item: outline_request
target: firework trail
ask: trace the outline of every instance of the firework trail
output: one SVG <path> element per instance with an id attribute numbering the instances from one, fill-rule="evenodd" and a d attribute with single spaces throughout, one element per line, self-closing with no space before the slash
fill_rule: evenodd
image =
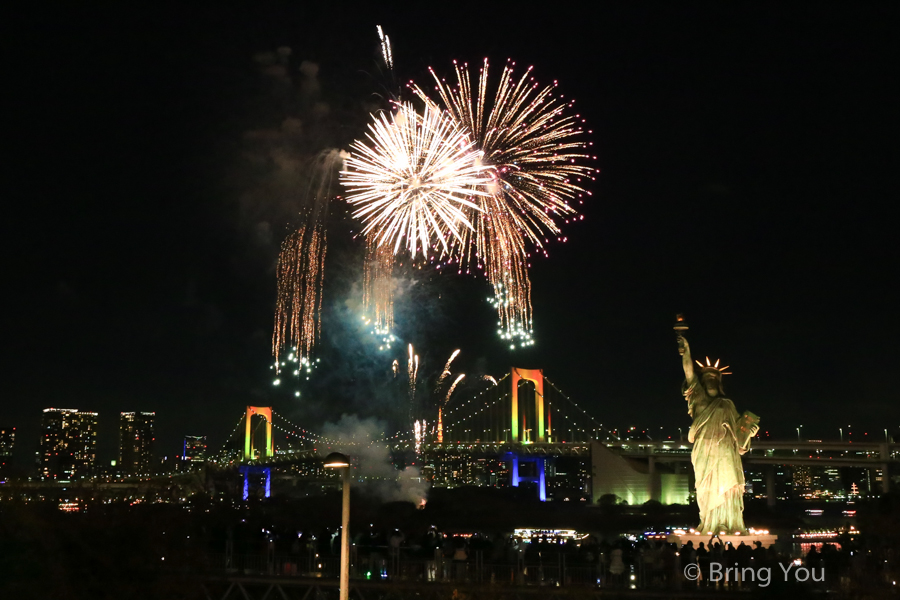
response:
<path id="1" fill-rule="evenodd" d="M 457 357 L 460 352 L 460 349 L 456 349 L 451 355 L 445 365 L 444 369 L 439 378 L 436 385 L 436 389 L 439 389 L 442 383 L 446 377 L 450 375 L 450 367 L 453 360 Z"/>
<path id="2" fill-rule="evenodd" d="M 453 382 L 442 400 L 438 400 L 438 414 L 436 426 L 436 436 L 438 444 L 443 442 L 443 426 L 442 415 L 444 406 L 448 403 L 453 392 L 457 386 L 466 375 L 461 373 Z M 451 373 L 450 367 L 454 360 L 460 353 L 460 349 L 456 349 L 450 356 L 446 363 L 442 372 L 435 386 L 435 393 L 440 394 L 442 390 L 442 384 Z"/>
<path id="3" fill-rule="evenodd" d="M 444 401 L 444 405 L 448 404 L 451 397 L 458 384 L 466 377 L 464 373 L 458 376 L 454 381 L 450 387 L 447 393 Z"/>
<path id="4" fill-rule="evenodd" d="M 413 345 L 410 343 L 408 346 L 408 368 L 409 390 L 409 396 L 411 411 L 415 398 L 416 384 L 419 361 L 418 355 L 414 355 Z"/>
<path id="5" fill-rule="evenodd" d="M 419 362 L 419 356 L 414 353 L 413 345 L 410 343 L 408 346 L 408 361 L 407 365 L 408 381 L 408 400 L 409 422 L 412 423 L 415 421 L 417 415 L 416 404 L 416 386 L 418 374 Z"/>
<path id="6" fill-rule="evenodd" d="M 300 357 L 308 355 L 320 334 L 321 323 L 320 319 L 326 245 L 325 229 L 314 224 L 310 226 L 303 226 L 286 238 L 282 244 L 277 267 L 277 298 L 273 347 L 277 366 L 279 351 L 287 345 L 295 346 Z"/>
<path id="7" fill-rule="evenodd" d="M 464 379 L 465 375 L 464 373 L 459 375 L 450 387 L 443 401 L 439 406 L 437 424 L 437 443 L 443 443 L 443 433 L 442 418 L 443 408 L 448 404 L 453 393 L 458 384 Z"/>
<path id="8" fill-rule="evenodd" d="M 371 235 L 367 239 L 364 269 L 363 304 L 367 322 L 373 323 L 373 334 L 380 338 L 383 348 L 389 349 L 391 343 L 396 340 L 391 333 L 394 323 L 392 274 L 394 261 L 394 256 L 387 245 L 379 246 Z"/>
<path id="9" fill-rule="evenodd" d="M 445 365 L 444 371 L 448 371 L 451 364 L 454 360 L 459 354 L 461 350 L 460 349 L 456 349 L 451 355 Z"/>
<path id="10" fill-rule="evenodd" d="M 486 381 L 488 381 L 492 383 L 494 387 L 498 387 L 498 383 L 497 380 L 493 377 L 489 375 L 484 375 L 482 379 Z"/>
<path id="11" fill-rule="evenodd" d="M 467 65 L 455 64 L 456 85 L 452 86 L 431 71 L 443 108 L 470 135 L 481 155 L 481 166 L 491 167 L 492 181 L 484 188 L 490 193 L 476 197 L 480 210 L 466 210 L 474 228 L 463 231 L 463 238 L 448 256 L 463 265 L 476 259 L 483 266 L 494 293 L 493 303 L 498 312 L 501 337 L 521 346 L 533 344 L 532 331 L 531 285 L 527 270 L 529 254 L 526 243 L 546 255 L 544 247 L 549 235 L 560 236 L 558 219 L 567 222 L 576 218 L 576 212 L 569 202 L 590 193 L 583 190 L 582 181 L 593 178 L 595 168 L 584 165 L 588 143 L 578 140 L 584 132 L 580 115 L 566 114 L 573 104 L 553 96 L 555 84 L 540 88 L 531 76 L 531 66 L 517 79 L 513 77 L 514 63 L 510 61 L 503 69 L 493 95 L 489 93 L 489 65 L 486 58 L 481 69 L 477 87 L 473 90 Z M 430 105 L 438 105 L 417 86 L 412 84 L 413 91 Z"/>
<path id="12" fill-rule="evenodd" d="M 395 359 L 392 364 L 392 369 L 394 377 L 395 379 L 397 376 L 399 368 L 399 364 L 398 360 Z"/>
<path id="13" fill-rule="evenodd" d="M 382 56 L 385 64 L 389 70 L 393 71 L 393 63 L 392 50 L 389 36 L 384 34 L 381 25 L 376 25 L 377 30 L 381 44 Z"/>
<path id="14" fill-rule="evenodd" d="M 321 332 L 321 314 L 326 250 L 327 246 L 325 222 L 331 198 L 331 186 L 334 171 L 347 154 L 334 150 L 329 150 L 321 153 L 314 161 L 313 168 L 314 177 L 307 192 L 304 222 L 283 241 L 276 270 L 277 286 L 275 324 L 273 334 L 273 351 L 277 366 L 280 352 L 284 347 L 293 347 L 299 360 L 307 359 Z"/>
<path id="15" fill-rule="evenodd" d="M 373 324 L 372 334 L 381 341 L 380 350 L 390 349 L 391 345 L 397 339 L 392 335 L 394 314 L 392 278 L 394 263 L 394 256 L 388 244 L 379 244 L 375 235 L 367 235 L 366 240 L 366 250 L 364 262 L 363 305 L 365 315 L 363 319 L 367 325 Z M 379 24 L 376 28 L 380 44 L 383 66 L 391 82 L 385 87 L 387 95 L 395 101 L 399 99 L 400 95 L 396 80 L 390 39 Z"/>
<path id="16" fill-rule="evenodd" d="M 413 347 L 411 343 L 408 346 L 408 376 L 411 386 L 413 381 Z"/>
<path id="17" fill-rule="evenodd" d="M 415 453 L 421 453 L 421 446 L 424 440 L 427 430 L 427 423 L 424 419 L 422 420 L 416 420 L 414 424 Z"/>
<path id="18" fill-rule="evenodd" d="M 379 244 L 375 235 L 367 235 L 366 240 L 366 251 L 364 261 L 363 304 L 364 315 L 363 319 L 367 325 L 372 325 L 372 334 L 381 341 L 380 350 L 390 349 L 391 345 L 397 339 L 392 335 L 394 314 L 392 278 L 394 263 L 394 256 L 388 244 Z M 395 76 L 391 42 L 379 24 L 376 28 L 380 45 L 383 67 L 391 81 L 385 88 L 388 97 L 397 100 L 400 95 Z"/>
<path id="19" fill-rule="evenodd" d="M 370 146 L 358 140 L 351 145 L 353 153 L 345 162 L 340 181 L 349 190 L 345 200 L 356 209 L 352 214 L 364 224 L 363 233 L 378 245 L 391 245 L 393 254 L 397 254 L 404 245 L 414 258 L 420 253 L 427 257 L 427 251 L 438 242 L 445 252 L 449 251 L 448 240 L 456 239 L 461 244 L 463 239 L 461 231 L 473 228 L 466 213 L 476 213 L 481 210 L 473 197 L 489 195 L 484 189 L 491 182 L 490 169 L 481 165 L 468 135 L 449 117 L 435 106 L 426 107 L 422 115 L 418 114 L 410 103 L 397 104 L 397 114 L 374 116 L 366 135 Z"/>

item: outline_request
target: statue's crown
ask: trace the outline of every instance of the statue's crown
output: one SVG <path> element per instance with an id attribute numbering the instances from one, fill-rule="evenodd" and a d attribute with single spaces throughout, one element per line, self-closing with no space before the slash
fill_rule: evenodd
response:
<path id="1" fill-rule="evenodd" d="M 732 373 L 725 371 L 730 367 L 728 366 L 719 367 L 720 359 L 717 359 L 713 365 L 707 356 L 706 359 L 706 366 L 699 360 L 695 361 L 701 368 L 701 375 L 707 373 L 714 373 L 720 376 L 732 374 Z"/>

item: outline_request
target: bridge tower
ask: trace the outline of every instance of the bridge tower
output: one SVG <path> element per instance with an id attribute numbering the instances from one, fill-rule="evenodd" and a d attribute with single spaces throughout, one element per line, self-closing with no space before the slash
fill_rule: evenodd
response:
<path id="1" fill-rule="evenodd" d="M 544 397 L 543 374 L 542 369 L 521 369 L 513 367 L 511 375 L 512 392 L 511 397 L 511 414 L 512 418 L 511 425 L 511 440 L 514 444 L 524 440 L 520 440 L 519 417 L 518 386 L 521 379 L 533 382 L 535 386 L 535 413 L 537 421 L 537 432 L 536 439 L 527 440 L 531 442 L 545 442 L 544 415 Z"/>
<path id="2" fill-rule="evenodd" d="M 246 411 L 245 424 L 244 461 L 256 460 L 253 449 L 255 432 L 251 428 L 251 422 L 253 414 L 266 418 L 266 437 L 265 458 L 270 458 L 274 456 L 274 448 L 272 434 L 272 407 L 260 407 L 248 406 Z"/>

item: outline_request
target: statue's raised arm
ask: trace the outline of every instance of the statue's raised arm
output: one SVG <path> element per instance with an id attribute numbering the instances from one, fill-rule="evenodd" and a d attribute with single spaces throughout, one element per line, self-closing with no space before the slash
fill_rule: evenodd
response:
<path id="1" fill-rule="evenodd" d="M 686 380 L 689 384 L 695 379 L 694 370 L 690 352 L 690 347 L 687 341 L 683 336 L 679 336 L 678 339 L 679 349 L 679 353 L 682 357 L 683 368 Z"/>

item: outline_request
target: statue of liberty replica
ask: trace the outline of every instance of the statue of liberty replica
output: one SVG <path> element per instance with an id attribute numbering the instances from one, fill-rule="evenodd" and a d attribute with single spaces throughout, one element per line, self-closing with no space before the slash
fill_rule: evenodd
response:
<path id="1" fill-rule="evenodd" d="M 706 357 L 706 365 L 696 360 L 699 370 L 695 368 L 689 345 L 683 334 L 687 329 L 682 316 L 678 314 L 676 330 L 685 378 L 682 391 L 687 403 L 688 413 L 693 419 L 688 439 L 693 445 L 691 458 L 694 469 L 696 493 L 701 522 L 697 529 L 700 534 L 747 534 L 743 519 L 745 480 L 740 456 L 749 450 L 751 439 L 759 430 L 759 417 L 749 412 L 739 415 L 732 401 L 725 396 L 721 378 L 728 373 L 727 366 L 719 367 L 719 359 L 714 364 Z"/>

